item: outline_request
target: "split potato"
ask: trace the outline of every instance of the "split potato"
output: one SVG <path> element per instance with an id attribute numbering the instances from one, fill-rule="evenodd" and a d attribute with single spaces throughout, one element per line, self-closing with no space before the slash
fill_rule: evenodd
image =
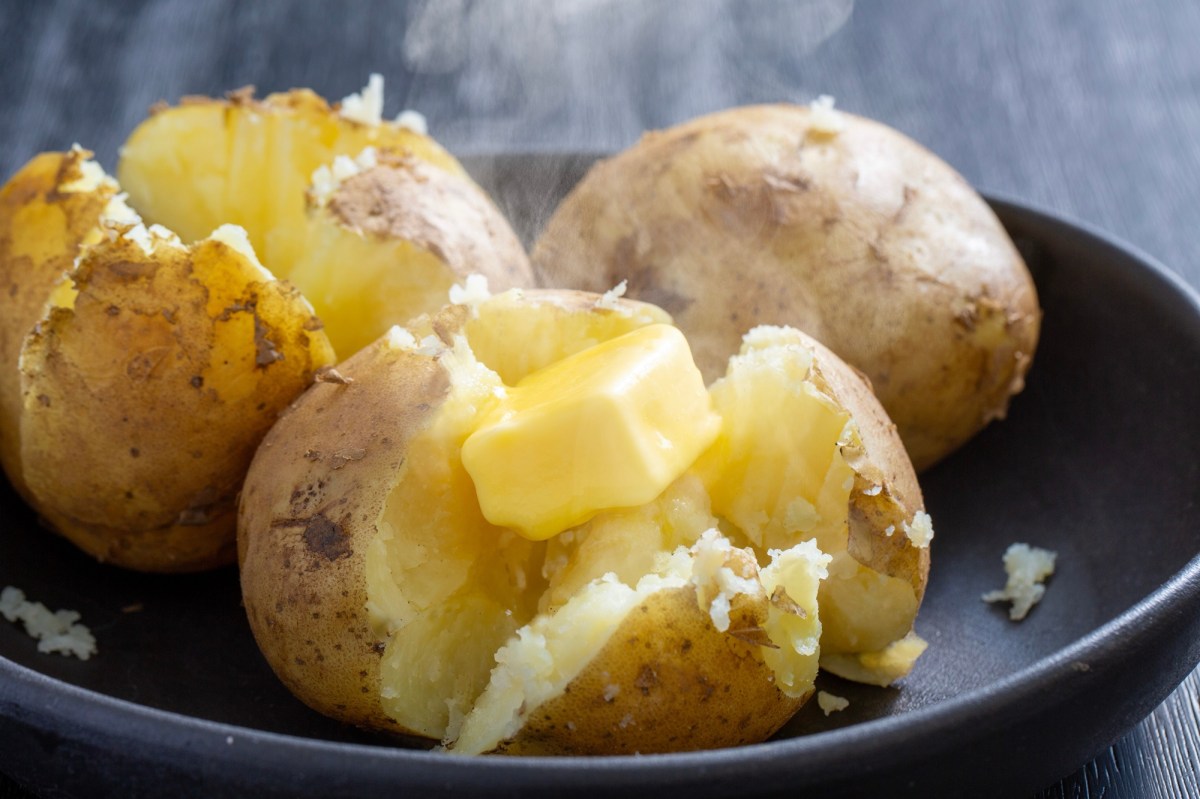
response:
<path id="1" fill-rule="evenodd" d="M 451 286 L 471 274 L 482 274 L 495 290 L 534 285 L 527 253 L 501 213 L 450 154 L 424 132 L 381 118 L 383 81 L 374 75 L 370 86 L 334 107 L 308 89 L 298 89 L 256 100 L 251 89 L 233 93 L 224 99 L 188 97 L 178 106 L 159 108 L 138 127 L 122 148 L 117 177 L 130 202 L 151 223 L 163 224 L 189 243 L 230 222 L 244 228 L 256 253 L 275 276 L 295 284 L 313 304 L 341 358 L 347 357 L 394 325 L 441 307 Z"/>
<path id="2" fill-rule="evenodd" d="M 0 462 L 17 491 L 28 500 L 29 495 L 19 463 L 20 451 L 19 421 L 22 403 L 19 364 L 22 342 L 41 317 L 53 288 L 71 268 L 82 244 L 100 239 L 99 220 L 109 202 L 118 194 L 118 187 L 91 158 L 92 153 L 76 147 L 68 152 L 43 153 L 30 161 L 0 190 L 0 291 L 4 312 L 0 320 Z"/>
<path id="3" fill-rule="evenodd" d="M 260 650 L 285 684 L 310 707 L 351 724 L 438 740 L 455 753 L 631 753 L 719 747 L 764 740 L 810 697 L 819 662 L 863 680 L 886 682 L 904 675 L 924 646 L 912 629 L 927 579 L 932 528 L 904 448 L 865 381 L 820 344 L 792 328 L 761 327 L 750 332 L 722 378 L 706 389 L 685 343 L 662 309 L 609 294 L 543 290 L 489 294 L 467 285 L 456 304 L 397 329 L 337 366 L 337 381 L 316 384 L 300 397 L 267 435 L 250 468 L 240 501 L 238 545 L 244 605 Z M 496 499 L 487 486 L 531 486 Z M 643 482 L 654 486 L 650 500 L 637 498 Z"/>
<path id="4" fill-rule="evenodd" d="M 1036 345 L 1041 318 L 1034 285 L 1018 252 L 990 208 L 952 168 L 909 138 L 882 124 L 816 104 L 812 107 L 775 105 L 734 108 L 645 135 L 635 146 L 597 164 L 557 208 L 531 253 L 542 284 L 598 291 L 626 280 L 630 296 L 656 303 L 668 311 L 691 340 L 704 375 L 715 379 L 747 330 L 759 324 L 793 325 L 809 333 L 866 374 L 899 432 L 918 471 L 942 459 L 991 421 L 1004 416 L 1011 396 L 1020 391 Z"/>
<path id="5" fill-rule="evenodd" d="M 53 528 L 98 559 L 145 571 L 194 571 L 233 561 L 235 504 L 242 477 L 260 440 L 284 407 L 310 384 L 318 370 L 333 363 L 333 351 L 309 305 L 292 286 L 274 279 L 258 262 L 239 228 L 228 226 L 187 248 L 162 227 L 146 228 L 117 197 L 108 202 L 92 235 L 99 238 L 78 250 L 77 264 L 50 289 L 40 317 L 21 341 L 19 354 L 20 404 L 12 414 L 12 383 L 5 384 L 5 466 L 37 511 Z"/>

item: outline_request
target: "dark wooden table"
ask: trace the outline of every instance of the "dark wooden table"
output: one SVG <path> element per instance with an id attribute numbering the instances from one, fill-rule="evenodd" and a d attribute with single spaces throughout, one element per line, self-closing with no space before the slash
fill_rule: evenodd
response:
<path id="1" fill-rule="evenodd" d="M 37 151 L 84 143 L 111 169 L 120 143 L 153 102 L 254 84 L 263 92 L 306 85 L 334 99 L 361 88 L 370 70 L 387 78 L 389 116 L 409 106 L 427 115 L 433 135 L 459 154 L 521 150 L 613 150 L 629 144 L 643 131 L 734 104 L 782 100 L 807 102 L 822 92 L 836 96 L 839 106 L 887 122 L 926 144 L 982 189 L 1089 223 L 1134 244 L 1197 286 L 1200 276 L 1200 4 L 1187 0 L 910 0 L 693 0 L 427 0 L 409 3 L 355 2 L 349 4 L 167 0 L 160 2 L 4 2 L 0 8 L 0 174 L 6 178 Z M 1200 796 L 1200 674 L 1195 672 L 1154 713 L 1098 758 L 1044 790 L 1040 796 L 1122 798 Z M 0 798 L 25 796 L 0 774 Z"/>

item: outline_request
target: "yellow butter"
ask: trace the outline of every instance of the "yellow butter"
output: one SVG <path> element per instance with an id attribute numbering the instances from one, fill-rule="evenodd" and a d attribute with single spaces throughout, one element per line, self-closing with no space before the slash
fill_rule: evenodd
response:
<path id="1" fill-rule="evenodd" d="M 531 374 L 507 392 L 462 445 L 462 463 L 473 480 L 482 512 L 490 523 L 511 528 L 530 540 L 543 540 L 585 521 L 603 509 L 638 506 L 650 502 L 682 474 L 714 440 L 721 425 L 683 335 L 671 325 L 653 324 L 591 347 Z"/>

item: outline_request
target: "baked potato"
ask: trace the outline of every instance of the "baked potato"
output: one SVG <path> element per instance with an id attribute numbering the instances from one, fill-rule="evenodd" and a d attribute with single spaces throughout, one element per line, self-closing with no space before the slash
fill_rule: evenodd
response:
<path id="1" fill-rule="evenodd" d="M 629 296 L 660 304 L 686 333 L 706 377 L 717 377 L 747 330 L 762 323 L 802 328 L 866 374 L 899 432 L 918 471 L 938 462 L 991 421 L 1004 416 L 1011 396 L 1020 390 L 1036 346 L 1040 317 L 1035 288 L 1021 257 L 990 208 L 952 168 L 912 140 L 885 125 L 819 104 L 813 106 L 769 105 L 730 109 L 646 135 L 628 150 L 598 163 L 561 203 L 536 242 L 531 256 L 542 284 L 598 291 L 627 280 Z"/>
<path id="2" fill-rule="evenodd" d="M 484 275 L 494 290 L 533 285 L 533 274 L 525 250 L 498 209 L 448 152 L 421 131 L 381 118 L 383 79 L 373 75 L 369 87 L 333 106 L 306 88 L 255 99 L 249 88 L 220 99 L 188 97 L 175 107 L 160 107 L 132 133 L 122 149 L 117 176 L 131 203 L 149 222 L 163 224 L 189 243 L 228 223 L 242 226 L 265 267 L 300 288 L 322 318 L 339 357 L 345 358 L 395 324 L 441 307 L 450 286 L 471 274 Z"/>
<path id="3" fill-rule="evenodd" d="M 252 453 L 281 410 L 311 382 L 319 369 L 333 364 L 333 351 L 309 305 L 292 286 L 274 279 L 258 262 L 240 229 L 227 225 L 188 248 L 164 229 L 106 216 L 103 239 L 82 249 L 76 266 L 52 292 L 49 304 L 20 347 L 20 374 L 23 403 L 18 418 L 20 475 L 35 508 L 56 530 L 99 559 L 145 571 L 193 571 L 233 561 L 235 501 Z"/>
<path id="4" fill-rule="evenodd" d="M 238 548 L 243 598 L 251 628 L 267 661 L 292 692 L 318 711 L 361 727 L 429 737 L 456 753 L 628 753 L 720 747 L 763 740 L 781 726 L 811 694 L 820 658 L 878 683 L 903 676 L 924 645 L 911 631 L 929 571 L 930 521 L 904 448 L 864 380 L 819 344 L 795 329 L 763 327 L 750 331 L 723 377 L 707 390 L 684 342 L 662 309 L 609 294 L 539 290 L 491 294 L 469 284 L 456 290 L 456 303 L 389 333 L 337 366 L 339 381 L 312 385 L 267 434 L 251 465 L 239 503 Z M 652 483 L 651 499 L 637 498 Z"/>

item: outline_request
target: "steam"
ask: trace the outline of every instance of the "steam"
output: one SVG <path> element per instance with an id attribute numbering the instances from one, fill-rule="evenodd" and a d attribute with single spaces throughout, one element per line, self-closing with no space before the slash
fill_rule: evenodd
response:
<path id="1" fill-rule="evenodd" d="M 855 0 L 520 0 L 420 0 L 409 4 L 406 31 L 401 47 L 404 64 L 414 74 L 402 107 L 414 108 L 430 117 L 434 135 L 458 152 L 492 152 L 516 149 L 613 150 L 630 144 L 643 130 L 664 127 L 713 110 L 739 104 L 775 101 L 807 102 L 831 87 L 803 85 L 801 63 L 849 21 Z"/>

